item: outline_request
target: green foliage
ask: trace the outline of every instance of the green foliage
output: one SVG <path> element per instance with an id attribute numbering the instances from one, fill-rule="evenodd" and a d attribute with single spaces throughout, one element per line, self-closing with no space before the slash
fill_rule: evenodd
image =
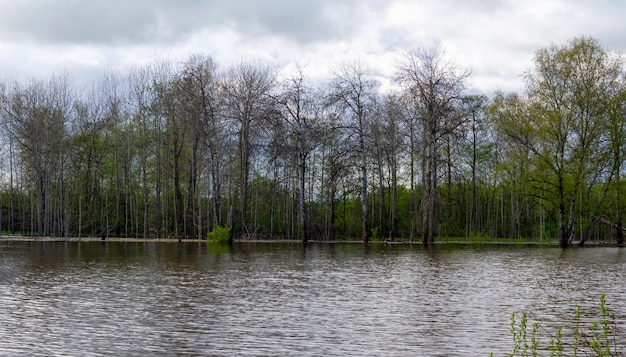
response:
<path id="1" fill-rule="evenodd" d="M 622 89 L 617 87 L 608 89 L 608 83 L 619 83 L 623 61 L 613 58 L 593 38 L 581 37 L 572 40 L 563 46 L 554 45 L 537 51 L 534 66 L 526 75 L 527 93 L 524 97 L 514 94 L 495 98 L 490 111 L 496 125 L 496 132 L 509 143 L 504 151 L 504 169 L 522 184 L 524 194 L 535 197 L 538 205 L 554 210 L 559 222 L 556 232 L 562 246 L 568 245 L 573 232 L 581 217 L 597 215 L 601 205 L 595 204 L 591 195 L 601 182 L 597 178 L 610 169 L 610 151 L 606 145 L 606 138 L 613 136 L 606 123 L 613 104 Z M 581 212 L 576 212 L 572 209 L 575 204 Z"/>
<path id="2" fill-rule="evenodd" d="M 230 227 L 220 226 L 216 226 L 211 232 L 207 233 L 207 242 L 216 243 L 224 243 L 228 242 L 230 235 L 231 228 Z"/>
<path id="3" fill-rule="evenodd" d="M 530 345 L 527 336 L 527 326 L 528 322 L 527 315 L 523 313 L 518 326 L 516 324 L 516 318 L 514 312 L 511 317 L 511 321 L 510 325 L 514 343 L 514 347 L 513 351 L 509 356 L 530 356 L 537 357 L 537 349 L 539 345 L 537 338 L 537 333 L 539 329 L 539 325 L 536 322 L 531 324 L 532 328 L 531 334 Z"/>
<path id="4" fill-rule="evenodd" d="M 350 236 L 357 235 L 361 228 L 360 211 L 359 202 L 355 199 L 350 198 L 339 202 L 336 205 L 336 212 L 337 216 L 335 221 L 336 227 L 343 235 Z"/>
<path id="5" fill-rule="evenodd" d="M 600 320 L 590 321 L 585 333 L 585 328 L 581 326 L 581 317 L 580 306 L 576 308 L 570 343 L 563 334 L 563 325 L 559 326 L 554 337 L 550 339 L 546 349 L 539 344 L 538 333 L 540 329 L 538 322 L 532 322 L 530 341 L 527 333 L 528 327 L 528 318 L 524 312 L 518 322 L 515 312 L 512 314 L 510 326 L 514 344 L 512 353 L 504 356 L 509 357 L 518 357 L 538 356 L 538 351 L 545 349 L 549 350 L 551 357 L 564 357 L 566 348 L 571 348 L 571 356 L 575 357 L 579 355 L 605 357 L 621 356 L 622 354 L 618 351 L 616 341 L 617 331 L 615 324 L 611 322 L 610 312 L 606 304 L 606 297 L 603 293 L 600 298 Z"/>
<path id="6" fill-rule="evenodd" d="M 365 153 L 354 144 L 352 128 L 344 127 L 349 118 L 340 110 L 311 110 L 305 126 L 315 122 L 303 143 L 306 154 L 306 227 L 312 238 L 354 239 L 361 236 L 363 219 L 361 166 L 362 154 L 367 155 L 369 224 L 375 239 L 417 240 L 429 219 L 436 241 L 491 242 L 527 240 L 549 242 L 557 237 L 609 242 L 616 236 L 626 201 L 626 182 L 618 174 L 624 171 L 624 155 L 626 86 L 623 57 L 605 50 L 592 38 L 580 37 L 561 46 L 553 45 L 537 51 L 533 67 L 525 73 L 525 91 L 492 97 L 465 95 L 458 107 L 445 109 L 449 116 L 427 134 L 408 92 L 381 98 L 381 107 L 372 111 L 370 124 Z M 239 82 L 238 73 L 216 73 L 211 57 L 192 57 L 180 67 L 165 63 L 152 67 L 138 68 L 120 82 L 111 78 L 93 88 L 93 96 L 66 97 L 73 92 L 65 78 L 50 77 L 50 85 L 35 79 L 31 85 L 0 83 L 0 109 L 6 122 L 2 127 L 0 198 L 0 229 L 26 234 L 58 236 L 97 236 L 102 230 L 119 237 L 190 237 L 207 230 L 212 220 L 223 224 L 232 206 L 234 233 L 263 238 L 294 238 L 301 234 L 300 179 L 296 169 L 301 151 L 288 133 L 301 132 L 297 122 L 260 120 L 264 113 L 281 114 L 284 105 L 268 99 L 244 110 L 253 116 L 235 115 L 246 100 L 246 81 Z M 427 136 L 447 127 L 434 137 L 436 184 L 429 195 L 425 189 Z M 267 73 L 243 66 L 264 81 Z M 288 95 L 277 88 L 274 99 Z M 115 90 L 121 83 L 133 90 Z M 424 214 L 433 211 L 435 219 Z"/>
<path id="7" fill-rule="evenodd" d="M 372 228 L 371 229 L 371 234 L 372 234 L 371 238 L 373 241 L 377 241 L 381 240 L 381 238 L 379 234 L 379 227 L 374 227 Z"/>
<path id="8" fill-rule="evenodd" d="M 274 236 L 287 236 L 291 233 L 289 230 L 296 226 L 296 221 L 298 217 L 298 213 L 296 208 L 296 202 L 292 194 L 284 187 L 280 183 L 263 176 L 257 176 L 250 182 L 250 189 L 253 193 L 248 200 L 248 205 L 254 212 L 254 223 L 257 229 L 257 234 L 261 235 L 266 234 Z M 288 204 L 282 204 L 288 201 Z"/>

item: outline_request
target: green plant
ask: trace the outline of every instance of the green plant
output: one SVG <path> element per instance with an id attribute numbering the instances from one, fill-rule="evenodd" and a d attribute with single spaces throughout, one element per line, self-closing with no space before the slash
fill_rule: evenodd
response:
<path id="1" fill-rule="evenodd" d="M 375 241 L 379 241 L 380 239 L 379 232 L 379 227 L 373 227 L 372 229 L 371 227 L 372 240 Z"/>
<path id="2" fill-rule="evenodd" d="M 606 299 L 605 294 L 602 294 L 600 299 L 601 317 L 601 321 L 593 321 L 590 329 L 591 333 L 591 340 L 588 345 L 597 357 L 606 357 L 615 356 L 612 353 L 611 348 L 615 341 L 615 329 L 611 327 L 609 310 L 606 305 Z"/>
<path id="3" fill-rule="evenodd" d="M 528 322 L 527 315 L 523 312 L 519 324 L 519 328 L 516 324 L 516 319 L 514 312 L 511 317 L 511 322 L 510 324 L 514 342 L 514 351 L 506 357 L 522 356 L 526 357 L 530 356 L 537 357 L 537 350 L 539 346 L 537 338 L 537 331 L 539 330 L 539 326 L 537 322 L 532 323 L 532 327 L 530 345 L 528 340 L 527 331 Z"/>
<path id="4" fill-rule="evenodd" d="M 207 242 L 218 243 L 224 243 L 228 242 L 230 235 L 231 228 L 230 227 L 220 226 L 216 226 L 211 232 L 207 233 Z"/>
<path id="5" fill-rule="evenodd" d="M 538 351 L 546 349 L 550 351 L 550 357 L 562 357 L 566 348 L 571 348 L 571 357 L 581 356 L 611 357 L 622 356 L 617 347 L 617 329 L 614 323 L 612 324 L 609 310 L 606 304 L 606 295 L 602 294 L 600 298 L 600 321 L 591 321 L 587 328 L 588 332 L 584 334 L 585 328 L 581 324 L 581 317 L 580 306 L 576 307 L 574 322 L 574 326 L 572 330 L 571 343 L 567 342 L 563 334 L 563 325 L 559 326 L 554 337 L 550 339 L 548 348 L 541 348 L 537 334 L 541 330 L 537 322 L 532 323 L 530 342 L 528 338 L 528 317 L 523 312 L 519 321 L 517 321 L 515 312 L 511 317 L 511 331 L 514 344 L 512 353 L 504 356 L 509 357 L 520 357 L 538 356 Z"/>

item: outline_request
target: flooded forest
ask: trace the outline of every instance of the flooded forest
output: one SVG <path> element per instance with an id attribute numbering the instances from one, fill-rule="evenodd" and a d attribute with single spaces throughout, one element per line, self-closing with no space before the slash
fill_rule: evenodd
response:
<path id="1" fill-rule="evenodd" d="M 5 79 L 0 82 L 0 228 L 1 234 L 64 237 L 206 238 L 208 233 L 225 226 L 235 239 L 354 240 L 408 240 L 429 244 L 445 237 L 515 238 L 568 244 L 595 241 L 623 244 L 624 170 L 626 130 L 626 82 L 623 56 L 606 49 L 594 38 L 582 37 L 537 49 L 532 65 L 524 74 L 523 92 L 486 94 L 471 92 L 471 69 L 461 67 L 441 48 L 408 50 L 394 60 L 394 76 L 385 81 L 357 58 L 330 68 L 327 79 L 311 78 L 308 65 L 294 63 L 282 72 L 257 59 L 230 64 L 218 64 L 208 55 L 195 55 L 178 62 L 162 60 L 136 66 L 125 73 L 107 73 L 89 86 L 77 86 L 70 73 L 57 73 L 45 78 Z"/>

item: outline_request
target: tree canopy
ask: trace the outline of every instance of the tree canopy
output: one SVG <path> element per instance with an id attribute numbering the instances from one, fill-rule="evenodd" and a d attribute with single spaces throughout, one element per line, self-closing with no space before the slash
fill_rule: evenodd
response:
<path id="1" fill-rule="evenodd" d="M 622 200 L 626 97 L 623 56 L 604 49 L 595 38 L 577 37 L 562 45 L 553 44 L 537 50 L 532 67 L 524 74 L 525 90 L 519 93 L 498 93 L 491 97 L 467 91 L 472 71 L 459 67 L 439 48 L 409 50 L 396 59 L 396 87 L 384 93 L 365 65 L 357 59 L 339 65 L 327 81 L 311 82 L 303 65 L 292 75 L 280 76 L 262 61 L 246 60 L 222 69 L 209 55 L 195 55 L 178 64 L 166 61 L 137 67 L 125 74 L 106 74 L 86 92 L 73 87 L 69 73 L 25 81 L 7 80 L 0 83 L 1 156 L 0 167 L 0 232 L 38 236 L 206 237 L 209 232 L 228 227 L 233 238 L 344 239 L 412 240 L 419 236 L 425 245 L 441 237 L 480 237 L 555 240 L 563 245 L 591 240 L 614 241 L 623 245 Z"/>

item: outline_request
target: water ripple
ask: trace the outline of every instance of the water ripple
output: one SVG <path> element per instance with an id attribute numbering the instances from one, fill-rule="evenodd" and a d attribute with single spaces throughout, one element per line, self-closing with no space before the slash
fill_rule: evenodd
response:
<path id="1" fill-rule="evenodd" d="M 418 247 L 375 247 L 365 250 L 359 245 L 311 245 L 305 251 L 300 245 L 241 245 L 225 251 L 214 251 L 204 245 L 176 245 L 140 243 L 75 244 L 65 243 L 61 246 L 41 247 L 36 244 L 14 244 L 0 246 L 0 337 L 0 354 L 43 356 L 167 355 L 256 356 L 268 355 L 381 356 L 471 356 L 511 353 L 509 319 L 512 312 L 525 311 L 549 330 L 571 319 L 576 304 L 591 312 L 584 318 L 593 319 L 599 295 L 603 292 L 622 327 L 626 316 L 626 307 L 617 304 L 626 298 L 621 282 L 626 278 L 626 259 L 621 250 L 610 248 L 574 249 L 564 252 L 557 249 L 519 248 L 465 248 L 425 250 Z"/>

